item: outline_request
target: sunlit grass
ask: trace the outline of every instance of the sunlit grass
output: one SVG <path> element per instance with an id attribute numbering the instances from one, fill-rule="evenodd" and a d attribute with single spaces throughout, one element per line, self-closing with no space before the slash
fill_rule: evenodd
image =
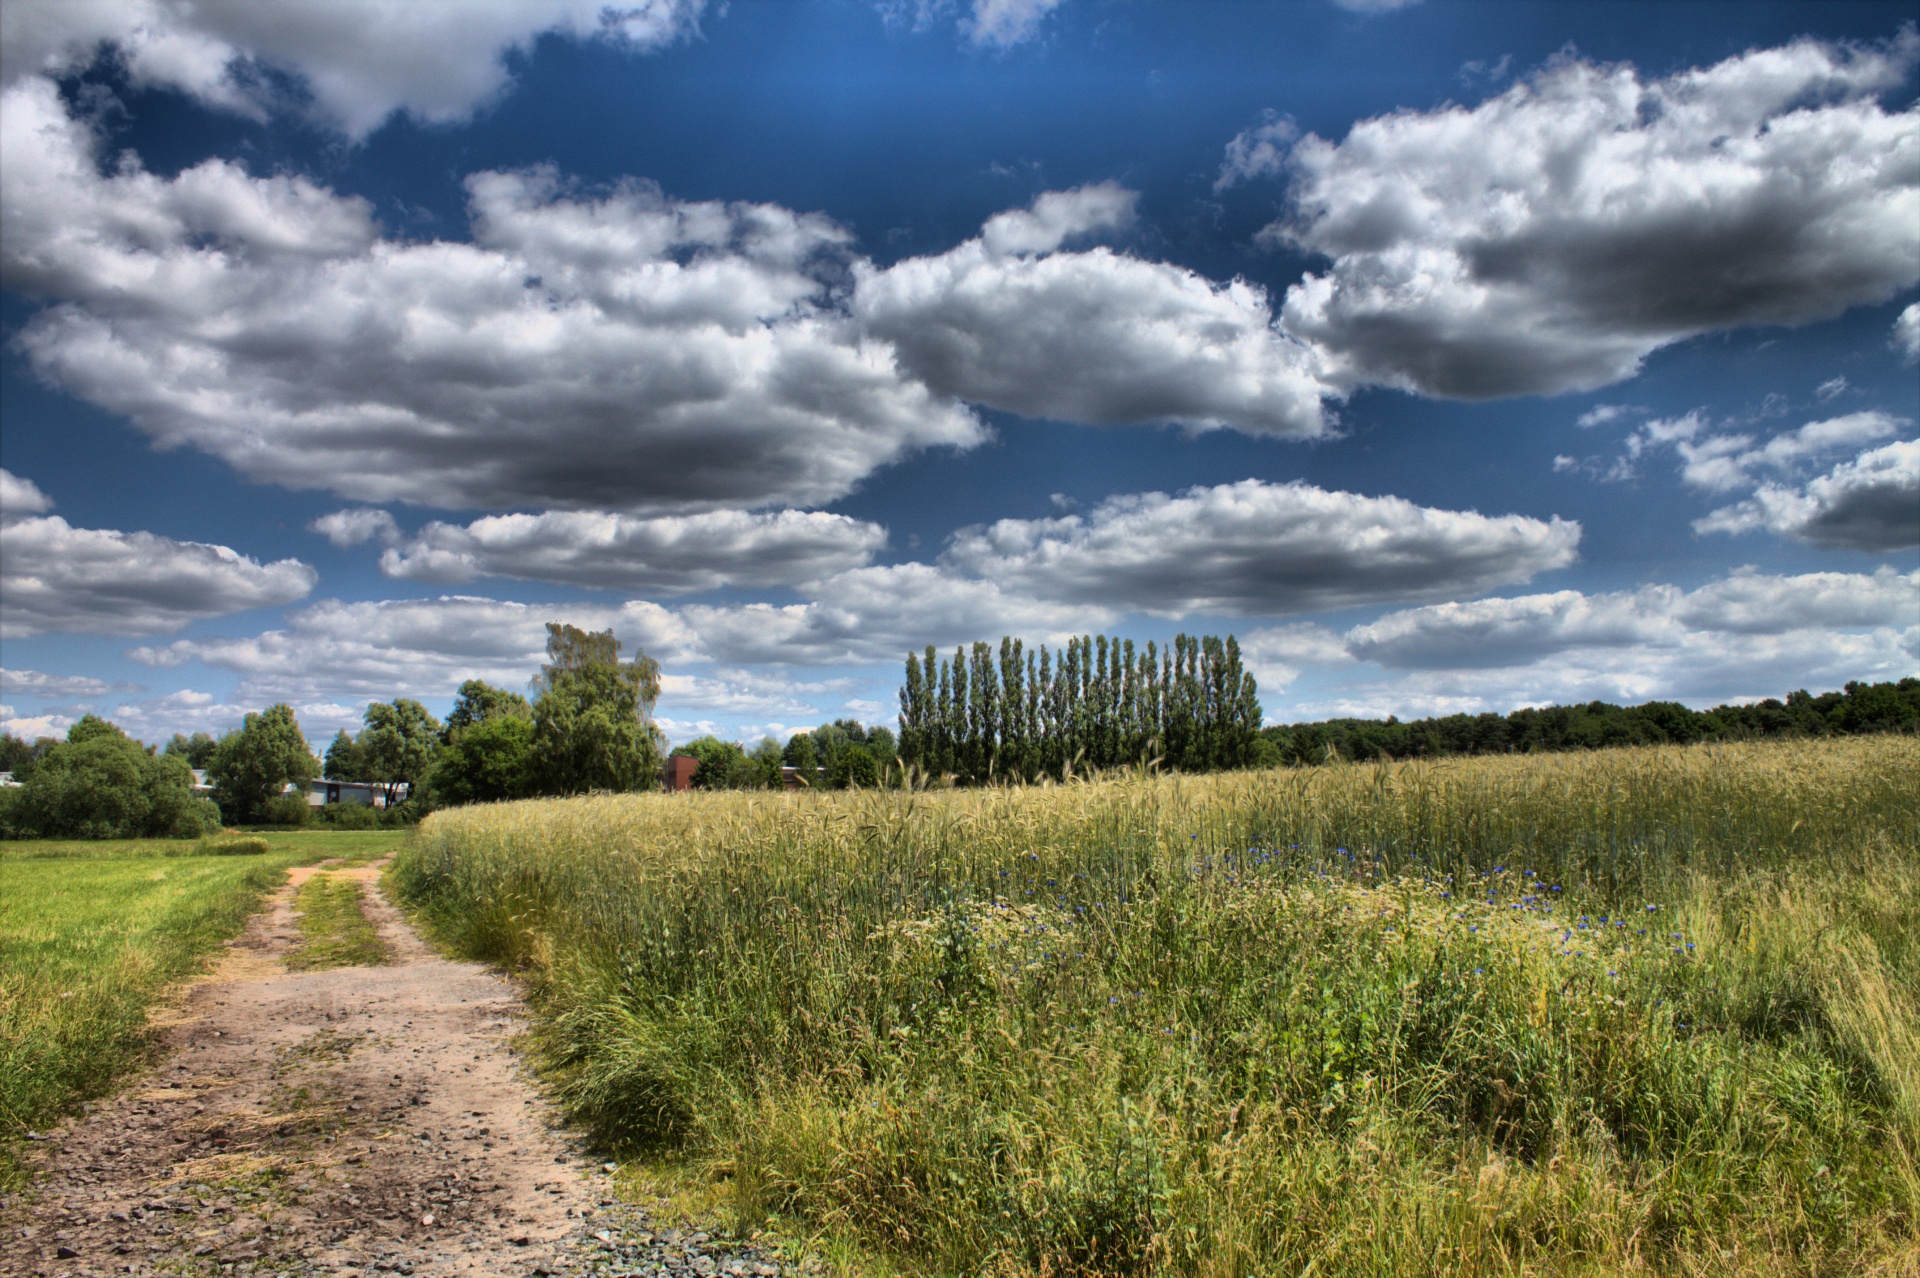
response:
<path id="1" fill-rule="evenodd" d="M 296 890 L 294 902 L 302 941 L 284 962 L 289 969 L 299 971 L 345 966 L 377 965 L 387 961 L 388 951 L 365 911 L 362 885 L 358 880 L 321 872 L 310 877 Z"/>
<path id="2" fill-rule="evenodd" d="M 738 1223 L 823 1232 L 943 1273 L 1325 1273 L 1895 1272 L 1914 1263 L 1919 1215 L 1920 744 L 1907 737 L 1649 750 L 1176 778 L 1128 776 L 1063 787 L 905 794 L 600 797 L 436 814 L 395 866 L 398 887 L 458 949 L 524 967 L 534 981 L 544 1062 L 566 1105 L 608 1143 L 720 1177 Z"/>

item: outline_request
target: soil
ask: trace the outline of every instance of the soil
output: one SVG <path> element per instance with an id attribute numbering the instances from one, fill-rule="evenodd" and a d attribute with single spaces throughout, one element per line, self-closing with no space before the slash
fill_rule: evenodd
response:
<path id="1" fill-rule="evenodd" d="M 39 1140 L 35 1184 L 0 1204 L 0 1275 L 300 1275 L 779 1274 L 809 1271 L 749 1243 L 714 1238 L 684 1222 L 671 1227 L 613 1196 L 610 1172 L 561 1132 L 510 1048 L 523 1008 L 511 983 L 482 966 L 450 961 L 426 947 L 379 892 L 379 864 L 355 869 L 298 868 L 207 976 L 164 1012 L 163 1051 L 155 1068 L 114 1098 Z M 338 873 L 364 882 L 367 913 L 389 950 L 387 965 L 291 972 L 281 962 L 299 944 L 293 890 L 314 872 Z"/>

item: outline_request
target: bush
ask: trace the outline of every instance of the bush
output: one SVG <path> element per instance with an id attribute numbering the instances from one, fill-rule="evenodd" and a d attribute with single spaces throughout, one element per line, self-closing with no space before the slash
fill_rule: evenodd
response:
<path id="1" fill-rule="evenodd" d="M 268 840 L 257 837 L 203 839 L 192 847 L 192 855 L 225 856 L 250 856 L 267 854 L 270 850 Z"/>
<path id="2" fill-rule="evenodd" d="M 866 789 L 877 788 L 879 781 L 878 768 L 873 757 L 865 746 L 852 746 L 839 755 L 833 765 L 830 775 L 830 784 L 837 789 L 856 787 Z"/>
<path id="3" fill-rule="evenodd" d="M 68 741 L 49 747 L 24 785 L 9 794 L 0 822 L 12 837 L 96 838 L 195 837 L 219 828 L 218 812 L 205 800 L 194 795 L 191 771 L 179 756 L 155 756 L 106 721 L 88 715 L 71 728 Z"/>
<path id="4" fill-rule="evenodd" d="M 379 812 L 370 805 L 349 803 L 330 803 L 313 810 L 313 815 L 320 823 L 344 830 L 368 830 L 377 828 L 381 824 Z"/>
<path id="5" fill-rule="evenodd" d="M 259 813 L 259 824 L 289 826 L 303 826 L 311 823 L 313 816 L 313 808 L 303 793 L 281 794 L 266 801 Z"/>

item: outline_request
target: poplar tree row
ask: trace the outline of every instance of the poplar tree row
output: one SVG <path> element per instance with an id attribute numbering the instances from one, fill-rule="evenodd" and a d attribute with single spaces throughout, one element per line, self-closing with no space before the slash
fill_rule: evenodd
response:
<path id="1" fill-rule="evenodd" d="M 1130 765 L 1154 759 L 1182 771 L 1200 771 L 1241 766 L 1248 761 L 1262 720 L 1255 679 L 1243 669 L 1236 639 L 1178 635 L 1166 649 L 1103 636 L 1071 638 L 1061 652 L 1026 649 L 1020 639 L 1002 638 L 996 651 L 986 642 L 959 647 L 945 660 L 930 645 L 923 656 L 907 655 L 901 701 L 900 757 L 928 773 L 953 775 L 963 782 L 1061 777 L 1070 771 Z"/>

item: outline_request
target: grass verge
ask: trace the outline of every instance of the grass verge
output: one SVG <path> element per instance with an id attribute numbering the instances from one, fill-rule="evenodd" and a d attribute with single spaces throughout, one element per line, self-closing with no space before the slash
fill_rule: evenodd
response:
<path id="1" fill-rule="evenodd" d="M 846 1241 L 932 1274 L 1511 1274 L 1911 1272 L 1920 1249 L 1920 741 L 1893 738 L 1467 760 L 932 794 L 629 796 L 499 806 L 435 814 L 396 862 L 392 880 L 442 938 L 465 954 L 518 965 L 531 978 L 544 1068 L 570 1112 L 609 1146 L 714 1183 L 736 1223 Z"/>
<path id="2" fill-rule="evenodd" d="M 377 965 L 387 962 L 389 952 L 365 912 L 363 889 L 360 880 L 319 872 L 302 883 L 294 897 L 303 942 L 285 961 L 290 970 L 313 970 L 336 967 Z"/>

